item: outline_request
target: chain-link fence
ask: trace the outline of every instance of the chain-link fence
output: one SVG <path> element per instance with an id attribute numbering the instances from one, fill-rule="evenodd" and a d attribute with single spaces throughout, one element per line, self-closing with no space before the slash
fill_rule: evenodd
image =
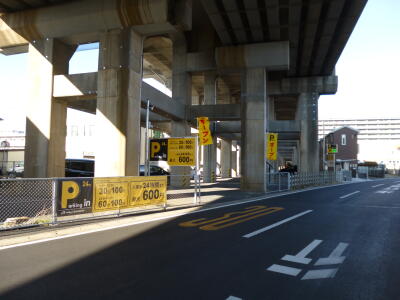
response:
<path id="1" fill-rule="evenodd" d="M 196 175 L 192 174 L 191 175 L 187 174 L 188 175 L 167 175 L 168 180 L 167 201 L 166 205 L 169 207 L 174 207 L 185 206 L 196 205 L 201 203 L 201 199 L 199 179 Z"/>
<path id="2" fill-rule="evenodd" d="M 22 161 L 0 161 L 0 178 L 12 178 L 21 177 L 23 176 L 24 168 L 24 162 Z"/>
<path id="3" fill-rule="evenodd" d="M 168 207 L 191 206 L 200 204 L 200 191 L 199 180 L 192 175 L 172 175 L 160 177 L 166 179 L 166 185 L 163 189 L 157 180 L 151 180 L 157 177 L 141 177 L 87 178 L 20 179 L 6 179 L 0 180 L 0 230 L 30 226 L 37 224 L 59 223 L 90 219 L 119 216 L 136 213 L 164 210 Z"/>
<path id="4" fill-rule="evenodd" d="M 6 179 L 0 180 L 0 230 L 33 225 L 68 222 L 79 220 L 117 216 L 136 213 L 162 210 L 168 207 L 181 207 L 239 200 L 264 195 L 260 193 L 241 191 L 241 178 L 221 178 L 214 182 L 203 182 L 194 174 L 168 175 L 167 176 L 95 178 L 64 178 L 42 179 Z M 344 181 L 346 177 L 343 172 L 298 173 L 294 174 L 280 172 L 266 174 L 265 182 L 268 192 L 276 192 L 339 183 Z"/>
<path id="5" fill-rule="evenodd" d="M 47 223 L 53 222 L 53 205 L 55 197 L 55 190 L 54 181 L 51 179 L 17 179 L 6 179 L 4 180 L 0 180 L 0 229 L 5 229 L 22 226 Z"/>
<path id="6" fill-rule="evenodd" d="M 267 192 L 274 192 L 285 191 L 290 190 L 290 173 L 286 172 L 279 172 L 277 173 L 267 173 L 265 179 Z"/>

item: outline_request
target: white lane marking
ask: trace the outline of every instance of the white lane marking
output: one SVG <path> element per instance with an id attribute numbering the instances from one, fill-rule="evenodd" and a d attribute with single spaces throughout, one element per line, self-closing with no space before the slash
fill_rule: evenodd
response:
<path id="1" fill-rule="evenodd" d="M 301 280 L 320 279 L 333 278 L 338 270 L 339 269 L 335 268 L 333 269 L 329 269 L 315 270 L 309 271 L 303 276 Z"/>
<path id="2" fill-rule="evenodd" d="M 346 257 L 345 256 L 341 256 L 348 246 L 350 244 L 346 243 L 342 243 L 342 242 L 338 244 L 338 245 L 332 252 L 328 257 L 318 259 L 318 260 L 315 264 L 315 266 L 325 265 L 340 264 L 344 261 Z"/>
<path id="3" fill-rule="evenodd" d="M 360 191 L 356 191 L 354 192 L 340 197 L 340 199 L 343 199 L 358 193 L 360 193 Z"/>
<path id="4" fill-rule="evenodd" d="M 312 242 L 302 250 L 298 253 L 295 255 L 286 255 L 280 259 L 283 260 L 298 263 L 304 264 L 308 264 L 313 260 L 305 257 L 312 251 L 321 243 L 322 243 L 322 240 L 315 240 Z"/>
<path id="5" fill-rule="evenodd" d="M 0 251 L 8 249 L 13 248 L 32 245 L 50 241 L 73 237 L 88 234 L 110 230 L 126 227 L 132 226 L 145 223 L 161 220 L 173 218 L 181 216 L 199 213 L 210 210 L 212 210 L 249 203 L 261 201 L 269 199 L 277 198 L 289 195 L 299 194 L 322 189 L 333 188 L 343 186 L 349 183 L 344 183 L 342 184 L 337 184 L 333 185 L 310 188 L 303 190 L 286 192 L 275 195 L 267 195 L 259 197 L 249 200 L 243 201 L 239 203 L 230 203 L 214 207 L 202 209 L 195 211 L 182 213 L 166 217 L 157 218 L 149 220 L 144 221 L 140 221 L 127 224 L 120 225 L 83 232 L 50 238 L 17 244 L 6 246 L 1 246 Z"/>
<path id="6" fill-rule="evenodd" d="M 374 188 L 385 185 L 383 184 L 380 184 L 372 186 Z"/>
<path id="7" fill-rule="evenodd" d="M 242 300 L 242 298 L 239 298 L 234 296 L 230 296 L 225 300 Z"/>
<path id="8" fill-rule="evenodd" d="M 250 233 L 243 236 L 245 238 L 250 238 L 254 236 L 259 234 L 276 227 L 281 225 L 292 220 L 302 216 L 309 213 L 313 211 L 314 210 L 308 210 L 303 212 L 278 222 L 268 226 L 255 231 Z"/>
<path id="9" fill-rule="evenodd" d="M 284 266 L 276 264 L 273 264 L 266 270 L 270 271 L 285 274 L 285 275 L 296 276 L 302 271 L 301 269 Z"/>

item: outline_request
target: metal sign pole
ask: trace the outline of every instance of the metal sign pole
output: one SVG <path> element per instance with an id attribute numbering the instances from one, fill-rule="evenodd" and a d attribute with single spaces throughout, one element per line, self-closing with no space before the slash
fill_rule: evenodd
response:
<path id="1" fill-rule="evenodd" d="M 57 207 L 56 209 L 57 202 L 56 204 L 57 199 L 56 197 L 57 189 L 56 184 L 57 186 L 57 181 L 56 179 L 52 179 L 52 225 L 55 225 L 57 222 Z"/>
<path id="2" fill-rule="evenodd" d="M 199 167 L 199 153 L 200 149 L 198 135 L 196 139 L 195 138 L 196 148 L 196 154 L 195 173 L 195 184 L 197 187 L 197 204 L 200 204 L 201 200 L 201 188 L 200 184 Z"/>
<path id="3" fill-rule="evenodd" d="M 147 100 L 146 117 L 146 123 L 145 142 L 146 140 L 145 147 L 145 176 L 150 176 L 149 157 L 149 116 L 150 106 L 150 102 L 151 101 Z"/>

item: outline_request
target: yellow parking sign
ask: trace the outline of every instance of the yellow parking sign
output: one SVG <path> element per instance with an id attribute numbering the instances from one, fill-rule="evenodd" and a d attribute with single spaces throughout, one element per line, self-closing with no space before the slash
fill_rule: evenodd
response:
<path id="1" fill-rule="evenodd" d="M 278 134 L 276 133 L 268 133 L 267 136 L 266 154 L 266 158 L 269 160 L 277 160 L 277 156 L 278 138 Z"/>
<path id="2" fill-rule="evenodd" d="M 195 154 L 196 156 L 196 145 L 195 138 L 168 138 L 168 164 L 171 166 L 195 166 L 196 159 Z"/>

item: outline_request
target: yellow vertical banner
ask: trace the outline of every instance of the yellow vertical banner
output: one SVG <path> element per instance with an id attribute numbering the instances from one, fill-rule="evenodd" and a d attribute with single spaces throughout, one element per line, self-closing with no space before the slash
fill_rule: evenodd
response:
<path id="1" fill-rule="evenodd" d="M 206 145 L 213 144 L 213 142 L 210 129 L 209 127 L 210 123 L 208 119 L 208 117 L 199 117 L 197 118 L 198 122 L 198 127 L 199 135 L 200 145 Z"/>
<path id="2" fill-rule="evenodd" d="M 266 154 L 266 158 L 269 160 L 277 160 L 277 156 L 278 138 L 278 134 L 276 133 L 268 133 L 267 136 Z"/>

